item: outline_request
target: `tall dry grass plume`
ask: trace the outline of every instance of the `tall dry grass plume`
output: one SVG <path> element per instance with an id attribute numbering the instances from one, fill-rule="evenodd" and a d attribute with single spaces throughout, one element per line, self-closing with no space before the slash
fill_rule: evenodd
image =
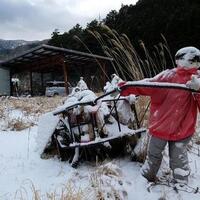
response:
<path id="1" fill-rule="evenodd" d="M 167 68 L 167 57 L 170 62 L 170 67 L 175 67 L 173 59 L 171 55 L 169 46 L 164 36 L 161 35 L 163 41 L 153 47 L 154 51 L 149 51 L 146 47 L 144 42 L 140 40 L 139 43 L 140 49 L 143 55 L 141 57 L 134 47 L 126 34 L 120 34 L 115 30 L 110 29 L 107 25 L 101 24 L 101 28 L 102 32 L 93 31 L 89 31 L 90 34 L 93 35 L 101 46 L 103 51 L 108 57 L 112 57 L 114 60 L 112 64 L 116 74 L 126 81 L 128 80 L 131 81 L 140 80 L 146 78 L 150 78 L 154 76 Z M 149 100 L 148 98 L 143 98 L 139 100 L 136 106 L 137 108 L 139 120 L 142 125 L 147 125 L 147 120 L 148 116 L 146 114 L 148 110 Z"/>
<path id="2" fill-rule="evenodd" d="M 115 30 L 110 29 L 107 25 L 101 24 L 101 33 L 96 31 L 88 31 L 97 40 L 106 56 L 114 58 L 112 65 L 117 75 L 126 81 L 135 81 L 153 77 L 162 71 L 166 70 L 167 66 L 167 63 L 170 63 L 170 67 L 175 67 L 174 61 L 172 55 L 171 55 L 169 46 L 164 36 L 161 34 L 162 42 L 152 47 L 153 50 L 148 50 L 146 47 L 144 42 L 140 40 L 139 43 L 140 51 L 140 55 L 137 51 L 126 34 L 120 34 Z M 135 106 L 139 123 L 139 127 L 148 127 L 149 109 L 150 101 L 149 97 L 140 97 Z M 147 141 L 144 146 L 143 144 L 141 149 L 138 155 L 142 155 L 140 160 L 144 162 L 147 149 Z M 148 136 L 147 139 L 148 142 Z"/>

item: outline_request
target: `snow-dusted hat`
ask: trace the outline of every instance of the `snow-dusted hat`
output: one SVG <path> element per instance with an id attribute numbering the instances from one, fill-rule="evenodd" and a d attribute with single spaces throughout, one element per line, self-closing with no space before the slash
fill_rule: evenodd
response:
<path id="1" fill-rule="evenodd" d="M 177 51 L 177 53 L 175 55 L 175 60 L 178 67 L 191 68 L 195 68 L 193 67 L 199 68 L 200 66 L 200 50 L 194 47 L 184 47 Z"/>

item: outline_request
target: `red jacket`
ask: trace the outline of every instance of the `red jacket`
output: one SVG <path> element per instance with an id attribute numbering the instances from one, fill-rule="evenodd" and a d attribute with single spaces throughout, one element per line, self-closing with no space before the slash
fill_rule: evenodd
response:
<path id="1" fill-rule="evenodd" d="M 151 97 L 150 116 L 149 125 L 149 131 L 152 135 L 165 140 L 174 141 L 180 140 L 186 138 L 190 136 L 195 132 L 195 128 L 197 116 L 197 109 L 200 104 L 200 94 L 193 94 L 187 91 L 175 89 L 149 88 L 141 87 L 129 87 L 121 91 L 121 96 L 127 96 L 131 94 L 143 95 Z M 185 84 L 187 81 L 191 80 L 191 74 L 197 74 L 197 68 L 187 69 L 179 67 L 171 70 L 167 70 L 158 75 L 149 81 L 156 82 L 164 82 Z"/>

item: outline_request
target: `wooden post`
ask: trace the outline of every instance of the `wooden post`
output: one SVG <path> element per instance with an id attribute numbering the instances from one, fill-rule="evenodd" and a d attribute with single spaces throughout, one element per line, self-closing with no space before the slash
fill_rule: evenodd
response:
<path id="1" fill-rule="evenodd" d="M 68 86 L 68 78 L 67 67 L 66 63 L 64 59 L 62 59 L 62 63 L 61 63 L 63 67 L 64 77 L 65 87 L 66 95 L 70 94 L 69 93 Z"/>
<path id="2" fill-rule="evenodd" d="M 41 72 L 41 84 L 42 92 L 46 91 L 45 90 L 44 85 L 44 79 L 43 72 Z"/>
<path id="3" fill-rule="evenodd" d="M 10 96 L 13 96 L 13 89 L 12 76 L 13 74 L 11 68 L 10 71 Z"/>
<path id="4" fill-rule="evenodd" d="M 30 86 L 31 92 L 31 96 L 33 96 L 33 90 L 32 77 L 32 71 L 29 72 L 30 82 Z"/>
<path id="5" fill-rule="evenodd" d="M 106 83 L 106 73 L 107 75 L 106 68 L 106 63 L 104 61 L 102 67 L 103 65 L 103 77 L 102 79 L 103 83 L 103 87 Z"/>
<path id="6" fill-rule="evenodd" d="M 107 73 L 106 68 L 106 63 L 105 62 L 101 62 L 102 72 L 103 72 L 102 75 L 102 87 L 104 87 L 106 82 L 106 77 Z"/>

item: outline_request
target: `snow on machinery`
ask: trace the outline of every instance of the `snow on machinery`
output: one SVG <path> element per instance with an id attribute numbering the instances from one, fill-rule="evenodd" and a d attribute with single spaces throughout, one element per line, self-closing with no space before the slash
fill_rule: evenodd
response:
<path id="1" fill-rule="evenodd" d="M 136 109 L 133 109 L 137 99 L 133 94 L 128 97 L 121 97 L 114 89 L 121 80 L 118 76 L 114 75 L 113 74 L 111 83 L 108 82 L 104 88 L 105 94 L 99 97 L 96 96 L 92 91 L 87 89 L 83 77 L 79 82 L 78 87 L 74 88 L 71 94 L 67 98 L 63 106 L 56 109 L 53 113 L 52 122 L 55 117 L 55 122 L 52 128 L 51 133 L 47 133 L 46 140 L 45 138 L 46 143 L 43 142 L 43 147 L 45 146 L 41 152 L 43 157 L 45 157 L 50 153 L 54 152 L 63 160 L 69 160 L 69 161 L 73 167 L 77 167 L 80 160 L 95 160 L 97 156 L 102 160 L 107 157 L 111 157 L 119 155 L 129 147 L 133 149 L 136 143 L 135 137 L 146 131 L 144 128 L 140 128 L 137 116 Z M 38 137 L 41 137 L 42 131 L 39 131 Z M 40 122 L 41 126 L 44 123 Z"/>

